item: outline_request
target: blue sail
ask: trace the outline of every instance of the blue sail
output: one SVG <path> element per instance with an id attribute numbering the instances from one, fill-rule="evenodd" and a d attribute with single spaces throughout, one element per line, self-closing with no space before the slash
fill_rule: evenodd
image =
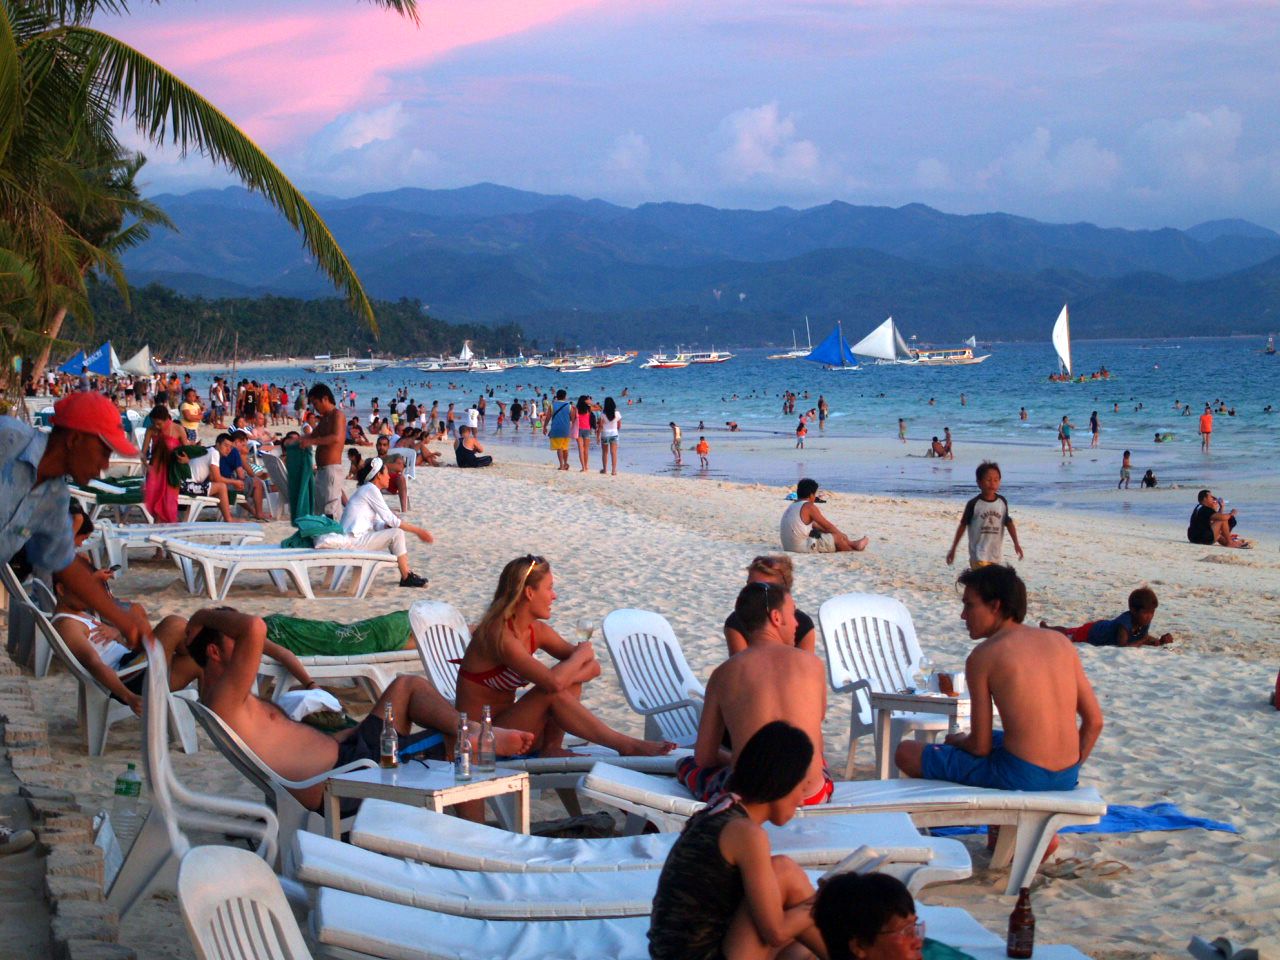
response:
<path id="1" fill-rule="evenodd" d="M 834 367 L 857 368 L 858 364 L 848 342 L 843 336 L 841 325 L 839 321 L 827 338 L 814 348 L 810 354 L 802 359 Z"/>

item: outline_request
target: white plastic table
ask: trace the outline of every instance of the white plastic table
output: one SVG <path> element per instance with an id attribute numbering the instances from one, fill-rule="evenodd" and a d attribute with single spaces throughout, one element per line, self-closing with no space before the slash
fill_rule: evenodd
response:
<path id="1" fill-rule="evenodd" d="M 877 779 L 890 779 L 892 756 L 889 747 L 892 716 L 894 712 L 939 714 L 949 718 L 948 734 L 958 732 L 962 726 L 968 726 L 971 702 L 967 696 L 956 697 L 935 693 L 871 693 L 871 704 L 876 724 L 876 742 L 883 745 L 877 758 Z"/>
<path id="2" fill-rule="evenodd" d="M 441 813 L 445 807 L 469 801 L 518 793 L 517 818 L 519 832 L 528 834 L 530 829 L 530 798 L 528 773 L 500 769 L 494 773 L 474 773 L 471 780 L 463 782 L 456 781 L 451 763 L 447 761 L 429 761 L 429 765 L 415 760 L 394 768 L 366 768 L 331 777 L 325 784 L 324 812 L 327 834 L 335 839 L 340 837 L 340 801 L 344 798 L 374 798 L 430 808 Z"/>

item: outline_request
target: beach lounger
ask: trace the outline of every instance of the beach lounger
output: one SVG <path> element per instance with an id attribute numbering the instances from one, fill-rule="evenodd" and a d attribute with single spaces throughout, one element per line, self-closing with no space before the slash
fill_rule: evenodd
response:
<path id="1" fill-rule="evenodd" d="M 298 660 L 305 666 L 313 680 L 352 679 L 361 684 L 375 702 L 385 689 L 401 673 L 421 674 L 422 670 L 420 658 L 415 650 L 401 650 L 348 656 L 330 655 L 298 656 Z M 264 655 L 259 670 L 259 676 L 273 681 L 272 702 L 278 702 L 281 696 L 298 686 L 298 681 L 285 667 L 270 657 Z"/>
<path id="2" fill-rule="evenodd" d="M 154 523 L 154 518 L 143 502 L 142 484 L 139 478 L 128 478 L 122 485 L 110 484 L 93 479 L 86 488 L 68 484 L 69 494 L 79 501 L 86 512 L 95 523 L 104 509 L 112 508 L 121 516 L 136 507 L 143 515 L 147 523 Z M 187 510 L 184 522 L 196 522 L 205 507 L 217 507 L 218 501 L 216 497 L 179 495 L 177 499 L 178 508 Z"/>
<path id="3" fill-rule="evenodd" d="M 229 546 L 238 546 L 262 541 L 265 533 L 260 525 L 248 523 L 199 522 L 166 524 L 134 524 L 118 525 L 107 520 L 97 522 L 95 532 L 100 531 L 108 565 L 119 564 L 122 572 L 128 572 L 129 550 L 154 550 L 157 545 L 152 538 L 164 537 Z"/>
<path id="4" fill-rule="evenodd" d="M 224 600 L 236 578 L 244 571 L 259 571 L 267 573 L 278 590 L 285 594 L 289 580 L 306 599 L 315 599 L 310 582 L 310 570 L 317 568 L 333 568 L 330 590 L 338 590 L 353 569 L 358 571 L 353 592 L 354 598 L 363 600 L 378 571 L 396 566 L 396 559 L 387 552 L 282 548 L 277 545 L 248 545 L 236 547 L 217 547 L 176 538 L 159 536 L 153 540 L 170 554 L 182 575 L 189 593 L 196 594 L 204 591 L 213 600 Z"/>
<path id="5" fill-rule="evenodd" d="M 109 863 L 106 878 L 106 902 L 121 917 L 149 891 L 158 888 L 173 890 L 178 864 L 190 846 L 183 831 L 193 829 L 251 841 L 258 857 L 271 862 L 276 858 L 278 826 L 275 815 L 264 804 L 194 792 L 174 776 L 165 732 L 174 710 L 186 711 L 185 703 L 178 703 L 168 694 L 169 676 L 165 659 L 155 642 L 147 641 L 144 645 L 148 662 L 148 676 L 144 694 L 142 756 L 150 805 L 142 825 L 130 849 L 113 872 Z M 113 860 L 113 851 L 109 851 L 108 861 Z"/>
<path id="6" fill-rule="evenodd" d="M 271 484 L 273 500 L 269 506 L 270 512 L 278 519 L 292 519 L 292 511 L 288 499 L 289 484 L 287 469 L 279 454 L 258 451 L 257 456 L 266 471 Z"/>
<path id="7" fill-rule="evenodd" d="M 992 861 L 992 867 L 1011 866 L 1006 895 L 1016 894 L 1021 887 L 1029 885 L 1055 832 L 1065 826 L 1098 823 L 1107 807 L 1094 787 L 1079 787 L 1071 791 L 1007 791 L 970 787 L 939 780 L 837 781 L 830 803 L 798 808 L 798 814 L 805 819 L 855 812 L 906 812 L 918 827 L 982 824 L 1003 826 Z M 692 814 L 706 806 L 673 778 L 659 777 L 600 763 L 583 780 L 578 792 L 597 801 L 648 820 L 663 831 L 678 831 Z"/>
<path id="8" fill-rule="evenodd" d="M 110 693 L 73 654 L 51 620 L 49 614 L 56 604 L 53 594 L 43 582 L 32 579 L 33 595 L 40 602 L 30 599 L 25 604 L 26 613 L 31 617 L 37 634 L 42 637 L 51 652 L 75 678 L 78 685 L 77 716 L 85 731 L 87 752 L 91 756 L 100 756 L 104 750 L 110 726 L 135 715 L 128 705 L 112 698 Z M 195 753 L 199 748 L 193 721 L 187 713 L 175 710 L 166 713 L 174 738 L 179 741 L 185 753 Z M 144 659 L 116 671 L 118 678 L 130 677 L 147 668 Z"/>
<path id="9" fill-rule="evenodd" d="M 846 780 L 852 777 L 857 742 L 862 733 L 875 730 L 870 701 L 870 692 L 883 693 L 899 692 L 909 687 L 923 657 L 911 617 L 905 606 L 893 597 L 862 593 L 849 593 L 829 599 L 821 605 L 818 617 L 831 688 L 838 693 L 850 692 L 853 697 L 849 745 L 844 774 Z M 884 750 L 892 754 L 905 733 L 913 732 L 917 739 L 932 739 L 948 730 L 948 718 L 934 714 L 916 713 L 897 713 L 892 716 L 889 744 L 875 743 L 878 770 Z"/>
<path id="10" fill-rule="evenodd" d="M 288 862 L 294 848 L 293 838 L 299 831 L 324 832 L 324 823 L 321 813 L 308 810 L 290 793 L 289 789 L 304 789 L 323 783 L 333 775 L 377 766 L 376 762 L 368 759 L 358 760 L 322 773 L 305 781 L 290 781 L 280 776 L 258 757 L 218 715 L 198 701 L 189 701 L 187 707 L 222 755 L 254 786 L 262 792 L 266 803 L 274 812 L 278 822 L 280 866 L 286 876 L 293 876 L 292 864 Z M 352 818 L 345 818 L 340 825 L 343 832 L 349 829 Z"/>
<path id="11" fill-rule="evenodd" d="M 611 660 L 629 705 L 645 718 L 645 739 L 668 740 L 688 748 L 696 741 L 705 688 L 692 672 L 668 621 L 656 612 L 634 609 L 618 609 L 607 615 L 602 623 L 602 631 Z"/>
<path id="12" fill-rule="evenodd" d="M 451 703 L 456 702 L 457 662 L 463 656 L 471 638 L 466 620 L 456 608 L 446 602 L 426 600 L 413 603 L 409 610 L 410 624 L 424 672 L 440 694 Z M 556 791 L 567 812 L 573 817 L 582 814 L 576 791 L 578 781 L 597 760 L 605 759 L 614 764 L 657 774 L 674 774 L 676 761 L 688 751 L 681 751 L 660 757 L 621 757 L 610 749 L 577 741 L 565 745 L 583 756 L 499 761 L 499 766 L 529 772 L 532 789 Z"/>
<path id="13" fill-rule="evenodd" d="M 361 960 L 372 957 L 399 960 L 599 960 L 647 960 L 649 918 L 641 917 L 578 920 L 510 921 L 459 917 L 331 889 L 319 889 L 309 921 L 311 938 L 322 955 L 343 960 Z M 180 905 L 199 960 L 246 960 L 267 957 L 283 960 L 302 960 L 311 956 L 279 883 L 264 863 L 246 851 L 223 847 L 198 847 L 184 857 L 178 881 Z M 938 908 L 918 905 L 918 915 L 929 925 L 930 935 L 979 960 L 997 960 L 1004 956 L 1005 942 L 958 908 Z M 1070 947 L 1037 945 L 1040 960 L 1086 960 L 1085 955 Z M 236 876 L 236 884 L 225 883 L 227 876 Z"/>
<path id="14" fill-rule="evenodd" d="M 366 801 L 352 824 L 351 841 L 357 846 L 387 856 L 443 868 L 496 873 L 609 873 L 659 870 L 677 836 L 673 833 L 592 839 L 562 839 L 515 834 L 430 811 L 379 800 Z M 915 886 L 964 879 L 971 875 L 971 861 L 960 841 L 922 836 L 904 813 L 847 815 L 835 817 L 796 819 L 782 827 L 766 826 L 774 853 L 786 854 L 808 869 L 832 866 L 860 846 L 870 846 L 894 863 L 891 872 Z"/>

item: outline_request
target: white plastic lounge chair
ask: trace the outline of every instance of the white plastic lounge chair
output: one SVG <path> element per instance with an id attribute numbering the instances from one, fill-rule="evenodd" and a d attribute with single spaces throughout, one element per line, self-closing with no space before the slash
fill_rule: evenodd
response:
<path id="1" fill-rule="evenodd" d="M 831 687 L 836 693 L 851 692 L 853 697 L 849 747 L 844 776 L 852 777 L 857 739 L 867 729 L 868 717 L 874 731 L 868 688 L 877 693 L 897 692 L 908 688 L 923 656 L 910 615 L 905 606 L 893 597 L 862 593 L 849 593 L 829 599 L 820 606 L 819 619 Z M 904 734 L 910 730 L 919 739 L 931 739 L 948 729 L 948 718 L 933 714 L 903 713 L 893 715 L 889 744 L 875 743 L 877 768 L 885 750 L 892 754 Z"/>
<path id="2" fill-rule="evenodd" d="M 304 781 L 290 781 L 280 776 L 259 758 L 217 714 L 198 701 L 190 701 L 187 707 L 223 755 L 249 782 L 262 791 L 267 804 L 275 813 L 278 823 L 280 865 L 286 876 L 293 876 L 292 865 L 287 861 L 293 851 L 295 834 L 306 831 L 323 832 L 324 824 L 320 813 L 308 810 L 290 793 L 290 789 L 304 789 L 323 783 L 333 775 L 378 766 L 370 759 L 359 760 L 330 770 Z M 342 820 L 341 830 L 348 830 L 352 817 Z"/>
<path id="3" fill-rule="evenodd" d="M 118 515 L 122 515 L 135 508 L 143 514 L 147 523 L 154 523 L 154 517 L 142 502 L 123 504 L 109 504 L 99 502 L 97 493 L 92 489 L 87 489 L 69 485 L 68 489 L 72 497 L 78 500 L 91 519 L 96 523 L 103 510 L 109 508 L 115 510 Z M 207 496 L 189 496 L 180 494 L 177 499 L 178 508 L 187 510 L 183 522 L 192 523 L 198 521 L 200 515 L 206 507 L 218 507 L 218 498 Z M 95 480 L 90 482 L 91 486 L 99 486 L 106 492 L 120 492 L 120 488 Z"/>
<path id="4" fill-rule="evenodd" d="M 315 599 L 310 582 L 310 570 L 317 568 L 333 568 L 330 590 L 338 591 L 353 569 L 358 571 L 353 594 L 356 599 L 364 598 L 378 571 L 396 566 L 396 558 L 384 551 L 376 552 L 332 549 L 328 550 L 283 548 L 277 545 L 251 545 L 236 547 L 220 547 L 167 537 L 157 537 L 154 541 L 168 551 L 182 575 L 189 593 L 196 594 L 204 590 L 212 600 L 224 600 L 236 578 L 244 571 L 259 571 L 267 573 L 278 590 L 285 594 L 290 580 L 306 599 Z"/>
<path id="5" fill-rule="evenodd" d="M 193 792 L 177 779 L 172 769 L 166 735 L 171 710 L 185 710 L 185 704 L 177 704 L 169 695 L 168 667 L 156 644 L 148 641 L 145 646 L 149 667 L 144 699 L 142 753 L 151 804 L 137 837 L 114 876 L 107 878 L 107 902 L 121 917 L 149 891 L 158 887 L 172 890 L 178 864 L 190 846 L 183 831 L 193 829 L 252 840 L 258 856 L 270 861 L 275 859 L 278 826 L 275 815 L 262 804 Z"/>
<path id="6" fill-rule="evenodd" d="M 458 665 L 450 661 L 462 659 L 471 638 L 466 620 L 456 608 L 445 602 L 428 600 L 414 602 L 409 609 L 410 624 L 424 671 L 431 682 L 447 701 L 455 703 Z M 577 742 L 568 745 L 583 756 L 500 761 L 499 766 L 522 770 L 530 774 L 532 790 L 555 789 L 567 812 L 574 817 L 582 813 L 576 792 L 578 780 L 597 760 L 606 759 L 611 763 L 648 772 L 674 774 L 676 761 L 688 751 L 657 757 L 620 757 L 612 750 L 593 744 Z"/>
<path id="7" fill-rule="evenodd" d="M 1031 882 L 1053 835 L 1064 826 L 1097 823 L 1107 807 L 1094 787 L 1079 787 L 1071 791 L 1004 791 L 965 786 L 943 781 L 905 779 L 837 782 L 830 803 L 799 808 L 798 815 L 805 819 L 855 812 L 906 812 L 918 827 L 981 824 L 1000 825 L 1014 829 L 1002 829 L 992 861 L 994 867 L 1011 866 L 1006 893 L 1012 895 Z M 585 796 L 646 819 L 664 831 L 678 830 L 691 815 L 705 806 L 673 778 L 658 777 L 599 762 L 583 780 L 578 791 Z"/>
<path id="8" fill-rule="evenodd" d="M 248 851 L 229 847 L 204 846 L 193 849 L 182 859 L 177 885 L 180 906 L 196 957 L 200 960 L 312 960 L 312 956 L 279 882 L 268 866 Z"/>
<path id="9" fill-rule="evenodd" d="M 257 456 L 266 471 L 271 484 L 273 500 L 270 506 L 271 513 L 278 519 L 293 519 L 288 499 L 289 484 L 287 469 L 279 454 L 258 451 Z"/>
<path id="10" fill-rule="evenodd" d="M 165 524 L 136 524 L 118 525 L 106 520 L 97 522 L 96 529 L 101 531 L 108 566 L 119 564 L 122 572 L 128 572 L 129 550 L 154 550 L 158 545 L 152 541 L 156 537 L 167 537 L 196 542 L 207 542 L 221 545 L 238 546 L 262 541 L 265 533 L 260 525 L 248 523 L 201 522 Z"/>
<path id="11" fill-rule="evenodd" d="M 422 670 L 420 658 L 415 650 L 406 649 L 359 655 L 321 655 L 299 656 L 298 660 L 305 666 L 313 680 L 351 679 L 362 685 L 375 702 L 387 687 L 399 674 L 408 673 L 420 674 Z M 259 670 L 259 677 L 273 681 L 272 702 L 279 702 L 280 697 L 299 685 L 297 679 L 282 665 L 272 658 L 264 655 Z"/>
<path id="12" fill-rule="evenodd" d="M 53 595 L 42 581 L 32 580 L 33 589 L 40 602 L 26 601 L 25 610 L 32 618 L 37 634 L 41 636 L 51 652 L 78 681 L 77 715 L 85 730 L 88 756 L 100 756 L 105 748 L 110 727 L 116 723 L 135 716 L 127 704 L 112 698 L 110 692 L 74 656 L 40 604 L 54 609 Z M 167 713 L 173 734 L 187 753 L 197 752 L 198 742 L 190 715 L 175 710 Z M 128 678 L 147 668 L 146 660 L 140 660 L 115 672 L 119 678 Z"/>
<path id="13" fill-rule="evenodd" d="M 649 917 L 519 922 L 458 917 L 330 889 L 320 889 L 310 919 L 312 938 L 329 957 L 355 960 L 372 957 L 400 960 L 473 960 L 477 958 L 503 958 L 507 960 L 590 960 L 647 960 Z M 917 916 L 927 923 L 930 937 L 951 945 L 977 960 L 1004 960 L 1006 947 L 1004 939 L 990 932 L 960 908 L 930 907 L 917 903 Z M 1037 960 L 1088 960 L 1074 947 L 1036 944 Z M 266 870 L 253 864 L 254 871 Z"/>
<path id="14" fill-rule="evenodd" d="M 519 835 L 390 802 L 370 800 L 363 805 L 352 825 L 351 840 L 356 846 L 392 857 L 443 868 L 494 873 L 582 873 L 595 875 L 659 870 L 676 839 L 675 833 L 579 840 Z M 786 854 L 808 869 L 833 866 L 859 846 L 868 845 L 889 859 L 894 874 L 916 888 L 932 883 L 964 879 L 971 875 L 971 862 L 964 845 L 954 839 L 923 837 L 905 814 L 891 813 L 796 819 L 782 828 L 768 827 L 773 853 Z"/>
<path id="15" fill-rule="evenodd" d="M 34 618 L 27 607 L 33 602 L 26 589 L 9 563 L 0 563 L 0 581 L 9 596 L 7 615 L 8 631 L 7 647 L 12 657 L 19 662 L 26 662 L 29 657 L 35 677 L 42 678 L 47 674 L 53 655 L 53 650 L 41 632 L 35 629 Z"/>
<path id="16" fill-rule="evenodd" d="M 645 718 L 645 738 L 669 740 L 688 748 L 696 741 L 705 688 L 692 672 L 668 621 L 657 613 L 634 609 L 619 609 L 608 614 L 603 621 L 602 632 L 621 685 L 630 707 Z"/>
<path id="17" fill-rule="evenodd" d="M 342 890 L 388 901 L 460 916 L 520 920 L 573 919 L 650 915 L 661 870 L 561 873 L 551 883 L 546 875 L 468 871 L 436 867 L 393 858 L 324 837 L 302 833 L 296 836 L 295 864 L 297 881 L 309 886 Z M 925 859 L 933 853 L 924 847 L 907 852 Z M 920 887 L 913 874 L 909 889 Z M 815 869 L 810 875 L 815 882 L 822 873 Z M 918 874 L 919 865 L 911 865 L 912 873 Z"/>

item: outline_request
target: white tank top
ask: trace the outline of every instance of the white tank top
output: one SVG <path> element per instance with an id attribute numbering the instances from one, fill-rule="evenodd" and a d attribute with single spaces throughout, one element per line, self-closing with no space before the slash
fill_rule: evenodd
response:
<path id="1" fill-rule="evenodd" d="M 808 553 L 809 549 L 808 541 L 811 525 L 801 521 L 801 509 L 809 502 L 805 500 L 798 500 L 788 506 L 781 519 L 780 528 L 780 536 L 783 549 L 789 552 Z"/>

